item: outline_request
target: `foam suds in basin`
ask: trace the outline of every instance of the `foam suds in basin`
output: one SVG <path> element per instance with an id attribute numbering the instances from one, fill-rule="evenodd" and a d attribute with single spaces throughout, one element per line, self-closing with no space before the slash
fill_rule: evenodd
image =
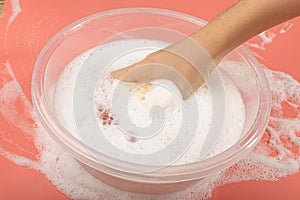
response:
<path id="1" fill-rule="evenodd" d="M 67 129 L 88 146 L 108 155 L 129 162 L 141 162 L 140 156 L 152 154 L 157 157 L 156 152 L 163 155 L 164 150 L 172 143 L 179 148 L 183 141 L 179 133 L 190 131 L 192 135 L 180 155 L 160 156 L 160 159 L 168 159 L 173 156 L 175 160 L 169 160 L 170 163 L 177 164 L 192 163 L 200 160 L 200 153 L 205 144 L 210 129 L 212 129 L 213 105 L 209 89 L 205 85 L 195 92 L 193 98 L 183 101 L 179 95 L 175 85 L 170 82 L 160 81 L 159 83 L 153 82 L 139 85 L 135 84 L 125 84 L 111 77 L 111 71 L 130 65 L 143 58 L 149 53 L 159 48 L 164 48 L 166 44 L 158 41 L 144 40 L 124 40 L 110 43 L 87 52 L 76 58 L 67 66 L 57 82 L 54 98 L 54 109 L 58 119 Z M 223 126 L 220 132 L 218 141 L 211 151 L 210 156 L 217 154 L 233 145 L 241 136 L 245 118 L 245 108 L 240 94 L 233 82 L 226 74 L 222 74 L 225 93 L 225 112 L 224 121 L 219 120 Z M 161 128 L 153 134 L 146 138 L 140 137 L 139 133 L 145 130 L 140 129 L 151 125 L 153 119 L 150 111 L 153 106 L 158 106 L 162 108 L 165 114 Z M 89 122 L 87 127 L 80 127 L 86 125 L 81 121 L 89 121 L 86 117 L 76 118 L 77 110 L 74 101 L 79 101 L 80 109 L 88 109 L 88 105 L 94 105 L 94 110 L 87 114 L 95 116 L 98 126 L 91 126 Z M 139 160 L 133 161 L 130 156 L 109 154 L 104 142 L 108 140 L 111 146 L 129 154 L 139 154 Z M 102 67 L 107 65 L 104 58 L 109 56 L 118 58 L 109 63 L 109 67 L 99 73 L 94 71 L 93 66 Z M 120 128 L 121 117 L 128 118 L 126 126 L 132 122 L 135 127 L 127 132 Z M 82 91 L 86 92 L 87 88 L 93 89 L 90 95 L 93 99 L 87 97 L 86 101 L 82 100 L 84 95 L 89 97 L 89 93 L 77 95 Z M 122 113 L 128 112 L 128 116 L 114 116 L 113 109 Z M 183 119 L 183 111 L 194 117 L 187 120 Z M 157 164 L 157 160 L 147 160 L 147 164 Z M 195 129 L 191 131 L 191 120 L 195 121 Z M 116 50 L 124 48 L 124 55 Z M 94 78 L 98 81 L 86 81 L 86 76 L 90 80 Z M 84 74 L 84 80 L 81 80 L 80 72 Z M 160 160 L 160 162 L 169 164 L 165 161 Z M 136 51 L 131 51 L 137 47 L 139 47 Z M 123 102 L 112 104 L 120 100 Z M 98 128 L 100 131 L 92 131 Z M 124 99 L 127 94 L 129 98 Z M 89 70 L 93 73 L 85 72 Z M 123 104 L 128 101 L 128 105 Z M 187 108 L 192 108 L 191 112 Z M 196 103 L 192 100 L 196 99 Z"/>

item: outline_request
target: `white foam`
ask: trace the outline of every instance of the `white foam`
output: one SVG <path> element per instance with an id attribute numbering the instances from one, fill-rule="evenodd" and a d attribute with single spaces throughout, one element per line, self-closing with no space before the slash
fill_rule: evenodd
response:
<path id="1" fill-rule="evenodd" d="M 101 77 L 97 86 L 89 85 L 85 82 L 82 88 L 96 88 L 95 95 L 95 100 L 96 112 L 99 105 L 107 109 L 111 109 L 113 98 L 124 98 L 113 96 L 116 88 L 120 82 L 110 77 L 111 71 L 134 63 L 143 58 L 154 50 L 149 50 L 149 46 L 153 49 L 166 47 L 166 44 L 161 42 L 148 40 L 125 40 L 107 44 L 102 48 L 99 54 L 96 49 L 89 55 L 90 51 L 78 57 L 68 65 L 57 82 L 54 101 L 54 109 L 58 119 L 62 122 L 63 125 L 81 139 L 88 145 L 101 152 L 102 146 L 102 139 L 96 134 L 89 134 L 93 131 L 86 131 L 83 135 L 78 135 L 76 128 L 81 126 L 79 123 L 75 124 L 73 103 L 74 91 L 75 86 L 80 70 L 90 67 L 84 65 L 87 58 L 91 60 L 95 58 L 107 57 L 107 52 L 111 55 L 120 47 L 125 46 L 131 51 L 135 46 L 139 46 L 139 50 L 126 54 L 121 57 L 117 54 L 118 59 L 114 61 Z M 172 86 L 167 89 L 164 81 L 164 85 L 158 85 L 152 82 L 149 91 L 143 92 L 143 88 L 134 93 L 130 99 L 128 108 L 118 107 L 116 109 L 128 112 L 131 121 L 139 127 L 146 127 L 151 124 L 150 109 L 154 106 L 159 106 L 163 108 L 165 112 L 165 122 L 161 130 L 153 137 L 146 139 L 140 139 L 135 142 L 130 142 L 122 130 L 120 130 L 118 124 L 102 125 L 100 118 L 99 123 L 101 132 L 112 145 L 125 152 L 133 154 L 147 154 L 161 151 L 173 142 L 181 143 L 183 140 L 175 140 L 181 128 L 189 126 L 188 122 L 182 123 L 182 110 L 181 105 L 187 107 L 194 107 L 193 102 L 191 98 L 185 101 L 183 101 L 174 94 L 175 85 L 170 82 L 167 83 Z M 219 140 L 211 152 L 211 156 L 221 152 L 237 142 L 242 132 L 245 116 L 244 105 L 240 93 L 230 78 L 224 74 L 222 75 L 225 92 L 225 117 L 222 130 L 219 137 Z M 202 87 L 193 94 L 197 101 L 196 107 L 199 117 L 194 119 L 198 124 L 196 137 L 184 154 L 176 162 L 176 164 L 191 163 L 199 160 L 201 149 L 208 135 L 213 114 L 213 107 L 210 92 L 207 87 Z M 97 59 L 92 65 L 99 66 L 104 68 L 106 65 Z M 123 92 L 131 93 L 132 88 L 124 87 Z"/>
<path id="2" fill-rule="evenodd" d="M 293 26 L 293 24 L 289 22 L 287 22 L 283 24 L 280 29 L 279 32 L 281 34 L 287 33 Z"/>
<path id="3" fill-rule="evenodd" d="M 264 69 L 269 82 L 272 95 L 272 111 L 268 130 L 273 130 L 265 133 L 264 137 L 253 151 L 247 157 L 228 169 L 184 191 L 168 195 L 155 196 L 137 195 L 115 189 L 99 181 L 90 175 L 64 150 L 53 141 L 38 123 L 36 127 L 24 125 L 17 122 L 30 118 L 36 121 L 37 119 L 32 107 L 25 97 L 24 93 L 20 90 L 20 86 L 16 79 L 8 80 L 4 87 L 0 87 L 1 99 L 1 105 L 14 105 L 17 98 L 25 105 L 24 112 L 31 115 L 21 115 L 15 112 L 14 106 L 1 107 L 1 114 L 6 117 L 7 122 L 13 127 L 18 127 L 23 128 L 25 136 L 29 133 L 35 136 L 34 142 L 40 153 L 39 161 L 35 162 L 30 159 L 11 152 L 2 145 L 6 143 L 1 136 L 1 154 L 17 164 L 23 166 L 27 166 L 36 169 L 45 174 L 50 181 L 62 192 L 70 198 L 79 200 L 84 199 L 90 200 L 101 199 L 112 199 L 116 200 L 137 199 L 185 199 L 190 200 L 205 199 L 209 199 L 214 188 L 227 183 L 238 182 L 246 180 L 276 180 L 282 177 L 293 174 L 299 171 L 299 153 L 294 153 L 289 150 L 289 146 L 293 146 L 299 149 L 300 143 L 299 139 L 300 125 L 300 117 L 299 113 L 300 101 L 299 97 L 300 91 L 300 84 L 290 76 L 285 73 Z M 295 117 L 286 117 L 281 103 L 286 103 L 291 104 L 296 113 Z M 13 131 L 4 128 L 0 125 L 0 134 L 5 133 L 9 139 L 13 146 L 16 139 Z M 284 136 L 291 140 L 288 146 L 284 145 L 277 135 Z M 7 67 L 0 74 L 3 75 L 9 75 Z M 279 154 L 269 155 L 275 149 Z M 270 138 L 276 142 L 269 142 Z"/>
<path id="4" fill-rule="evenodd" d="M 11 23 L 16 19 L 18 15 L 22 10 L 20 3 L 20 1 L 18 0 L 11 0 L 12 12 L 11 16 L 9 18 L 7 27 L 10 26 Z"/>
<path id="5" fill-rule="evenodd" d="M 270 44 L 274 41 L 272 40 L 278 35 L 274 33 L 269 31 L 264 31 L 257 36 L 260 38 L 261 42 L 260 44 L 254 43 L 249 43 L 249 46 L 257 48 L 263 50 L 265 50 L 265 46 L 266 44 Z"/>
<path id="6" fill-rule="evenodd" d="M 285 22 L 280 26 L 278 30 L 277 29 L 275 30 L 269 31 L 271 30 L 264 31 L 256 36 L 257 37 L 258 37 L 260 41 L 255 43 L 247 43 L 248 46 L 256 48 L 261 50 L 265 50 L 267 48 L 264 46 L 271 44 L 277 36 L 278 36 L 282 34 L 286 34 L 293 26 L 293 24 L 289 22 Z M 255 55 L 263 59 L 262 57 L 257 54 Z"/>

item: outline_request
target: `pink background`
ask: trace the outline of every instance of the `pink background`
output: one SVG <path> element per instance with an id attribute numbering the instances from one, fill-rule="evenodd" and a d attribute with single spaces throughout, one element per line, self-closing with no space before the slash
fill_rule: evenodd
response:
<path id="1" fill-rule="evenodd" d="M 22 11 L 8 28 L 6 26 L 12 11 L 10 2 L 6 1 L 3 15 L 0 21 L 0 69 L 2 69 L 6 60 L 10 61 L 14 72 L 28 98 L 31 99 L 30 89 L 31 75 L 36 58 L 44 45 L 55 33 L 66 25 L 84 16 L 97 12 L 110 9 L 126 7 L 152 7 L 161 8 L 179 11 L 199 17 L 206 20 L 209 20 L 218 13 L 236 2 L 232 0 L 213 0 L 209 1 L 199 0 L 191 0 L 187 1 L 177 0 L 115 0 L 107 1 L 95 0 L 91 1 L 67 0 L 54 0 L 50 1 L 30 0 L 25 0 L 20 2 Z M 0 195 L 1 199 L 68 199 L 64 195 L 59 192 L 43 175 L 34 170 L 18 166 L 1 156 L 0 157 Z M 252 200 L 253 199 L 260 200 L 267 199 L 278 200 L 285 199 L 294 200 L 299 199 L 300 195 L 299 185 L 300 181 L 300 173 L 274 182 L 259 182 L 251 181 L 240 183 L 225 185 L 215 190 L 213 194 L 213 200 L 236 199 Z M 289 21 L 295 25 L 285 34 L 278 35 L 272 44 L 266 45 L 266 50 L 251 49 L 265 59 L 258 60 L 272 69 L 283 71 L 290 74 L 300 82 L 300 67 L 298 61 L 299 57 L 300 35 L 300 18 Z M 0 126 L 10 128 L 3 121 L 0 115 Z M 5 83 L 3 77 L 0 81 L 0 88 Z M 278 26 L 270 30 L 278 33 Z M 258 40 L 253 38 L 252 43 Z"/>

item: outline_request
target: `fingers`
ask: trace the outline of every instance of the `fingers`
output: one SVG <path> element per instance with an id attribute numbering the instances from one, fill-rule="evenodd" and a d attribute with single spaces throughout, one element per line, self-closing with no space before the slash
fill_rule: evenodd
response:
<path id="1" fill-rule="evenodd" d="M 124 68 L 117 70 L 113 71 L 111 74 L 113 78 L 118 79 L 122 81 L 129 82 L 143 82 L 150 81 L 153 79 L 157 78 L 161 74 L 159 68 L 156 68 L 156 73 L 153 66 L 159 64 L 163 64 L 160 60 L 160 59 L 165 57 L 165 56 L 161 54 L 162 50 L 160 50 L 146 56 L 143 60 Z M 156 56 L 156 57 L 159 57 L 155 59 L 152 58 Z"/>
<path id="2" fill-rule="evenodd" d="M 137 77 L 136 75 L 135 77 L 133 73 L 127 73 L 131 71 L 133 72 L 134 70 L 132 69 L 134 69 L 142 64 L 142 62 L 137 62 L 139 63 L 136 63 L 127 67 L 117 70 L 113 71 L 111 74 L 114 79 L 118 79 L 122 81 L 129 82 L 136 82 L 140 81 Z"/>
<path id="3" fill-rule="evenodd" d="M 172 81 L 176 85 L 180 92 L 184 100 L 188 98 L 198 87 L 204 83 L 203 79 L 197 70 L 188 62 L 184 59 L 168 51 L 159 51 L 148 55 L 145 59 L 139 62 L 129 66 L 112 72 L 111 74 L 113 78 L 118 79 L 125 82 L 149 82 L 154 79 L 166 79 Z"/>

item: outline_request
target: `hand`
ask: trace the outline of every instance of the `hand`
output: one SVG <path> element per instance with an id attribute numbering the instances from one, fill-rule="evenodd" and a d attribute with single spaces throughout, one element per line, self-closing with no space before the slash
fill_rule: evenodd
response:
<path id="1" fill-rule="evenodd" d="M 143 60 L 128 67 L 111 72 L 113 77 L 126 82 L 148 82 L 154 79 L 167 79 L 172 81 L 177 86 L 181 93 L 183 100 L 187 98 L 204 83 L 210 73 L 215 67 L 214 61 L 210 57 L 206 51 L 195 41 L 190 38 L 185 38 L 179 42 L 168 47 L 150 54 Z"/>
<path id="2" fill-rule="evenodd" d="M 143 60 L 131 66 L 112 72 L 112 76 L 123 81 L 134 82 L 146 82 L 155 79 L 168 79 L 174 82 L 182 94 L 183 99 L 187 98 L 204 83 L 206 76 L 211 72 L 213 67 L 219 63 L 225 55 L 238 46 L 255 35 L 269 28 L 287 20 L 296 17 L 300 15 L 300 0 L 242 0 L 219 15 L 203 28 L 183 40 L 164 49 L 153 53 L 149 55 Z M 195 47 L 197 42 L 199 48 Z"/>

